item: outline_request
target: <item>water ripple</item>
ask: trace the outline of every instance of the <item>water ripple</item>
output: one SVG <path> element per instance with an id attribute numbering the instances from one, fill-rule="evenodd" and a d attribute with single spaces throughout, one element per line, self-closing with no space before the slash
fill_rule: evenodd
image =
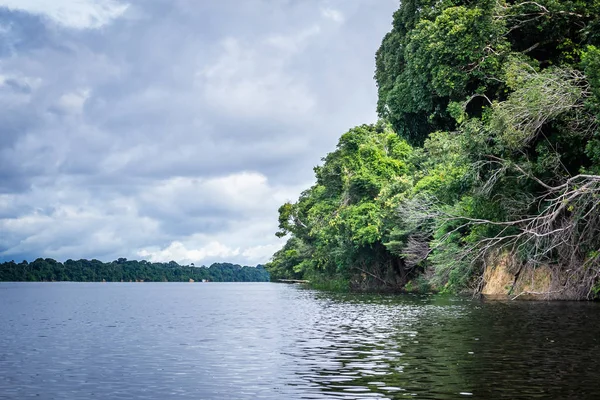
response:
<path id="1" fill-rule="evenodd" d="M 83 399 L 188 399 L 400 399 L 411 397 L 430 399 L 477 398 L 594 398 L 600 374 L 595 367 L 600 323 L 598 303 L 486 303 L 470 299 L 433 296 L 334 295 L 314 292 L 292 285 L 264 284 L 70 284 L 2 283 L 0 295 L 0 398 Z"/>

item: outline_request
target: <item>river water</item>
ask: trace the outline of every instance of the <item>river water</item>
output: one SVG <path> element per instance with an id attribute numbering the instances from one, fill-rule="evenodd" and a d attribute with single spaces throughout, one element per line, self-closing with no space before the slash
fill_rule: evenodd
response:
<path id="1" fill-rule="evenodd" d="M 264 283 L 155 283 L 0 283 L 0 399 L 246 399 L 400 399 L 408 397 L 431 399 L 478 398 L 544 398 L 567 399 L 598 398 L 600 391 L 600 304 L 565 302 L 486 302 L 469 298 L 422 296 L 341 295 L 311 291 L 296 285 Z"/>

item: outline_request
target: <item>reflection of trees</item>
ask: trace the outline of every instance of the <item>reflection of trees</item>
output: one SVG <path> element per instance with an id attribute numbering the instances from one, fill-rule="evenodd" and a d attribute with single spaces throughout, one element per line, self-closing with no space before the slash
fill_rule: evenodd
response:
<path id="1" fill-rule="evenodd" d="M 321 333 L 320 346 L 304 345 L 296 354 L 304 360 L 313 360 L 310 382 L 318 384 L 324 392 L 358 396 L 362 393 L 378 394 L 387 398 L 403 398 L 408 393 L 435 394 L 437 398 L 453 398 L 460 392 L 469 391 L 456 363 L 462 362 L 468 351 L 466 344 L 447 334 L 447 330 L 456 331 L 460 336 L 461 323 L 465 309 L 460 303 L 456 305 L 440 298 L 412 297 L 365 296 L 355 297 L 334 295 L 327 298 L 327 308 L 323 315 L 314 322 L 314 328 Z"/>
<path id="2" fill-rule="evenodd" d="M 309 366 L 311 373 L 302 375 L 304 380 L 330 394 L 360 397 L 360 393 L 378 394 L 386 398 L 403 398 L 412 392 L 420 398 L 455 399 L 462 393 L 472 393 L 475 398 L 562 398 L 591 396 L 595 388 L 594 353 L 600 346 L 594 336 L 600 326 L 600 322 L 586 314 L 597 313 L 597 305 L 576 303 L 483 303 L 469 298 L 360 296 L 321 295 L 324 308 L 307 329 L 314 335 L 299 344 L 293 356 Z"/>
<path id="3" fill-rule="evenodd" d="M 467 368 L 461 368 L 461 374 L 471 377 L 475 393 L 485 398 L 532 398 L 536 396 L 547 398 L 593 398 L 597 389 L 597 380 L 594 355 L 599 349 L 596 333 L 600 327 L 600 322 L 595 316 L 598 311 L 597 304 L 571 303 L 538 303 L 517 302 L 486 304 L 472 313 L 469 334 L 480 338 L 475 347 L 473 361 Z"/>

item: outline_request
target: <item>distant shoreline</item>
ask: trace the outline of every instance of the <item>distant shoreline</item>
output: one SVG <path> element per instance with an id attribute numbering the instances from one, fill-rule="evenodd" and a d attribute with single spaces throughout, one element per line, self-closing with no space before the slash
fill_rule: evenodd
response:
<path id="1" fill-rule="evenodd" d="M 173 261 L 166 263 L 152 263 L 144 260 L 140 261 L 121 258 L 114 261 L 105 263 L 98 260 L 68 260 L 62 263 L 50 258 L 39 258 L 30 263 L 26 261 L 19 263 L 11 261 L 0 264 L 0 282 L 115 282 L 122 283 L 175 282 L 196 283 L 219 282 L 268 282 L 270 278 L 269 272 L 265 270 L 264 265 L 250 266 L 241 266 L 237 264 L 225 263 L 214 263 L 208 267 L 191 265 L 182 266 Z"/>

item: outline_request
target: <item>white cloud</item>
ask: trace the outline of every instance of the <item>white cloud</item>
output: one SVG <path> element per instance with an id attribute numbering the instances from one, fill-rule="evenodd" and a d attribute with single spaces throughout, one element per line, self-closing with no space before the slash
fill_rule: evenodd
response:
<path id="1" fill-rule="evenodd" d="M 177 177 L 166 180 L 144 191 L 141 200 L 147 213 L 156 213 L 179 214 L 185 219 L 195 220 L 198 224 L 216 218 L 218 222 L 223 215 L 227 215 L 227 219 L 234 222 L 234 233 L 231 227 L 225 226 L 210 234 L 194 234 L 173 241 L 163 248 L 152 247 L 140 249 L 136 255 L 153 261 L 165 262 L 173 260 L 182 263 L 240 259 L 248 263 L 264 263 L 283 244 L 273 236 L 276 226 L 276 208 L 286 199 L 296 197 L 300 189 L 271 186 L 265 176 L 256 172 L 241 172 L 225 176 L 205 179 L 185 177 Z"/>
<path id="2" fill-rule="evenodd" d="M 168 262 L 174 260 L 181 264 L 199 264 L 208 260 L 212 261 L 217 260 L 233 260 L 241 256 L 244 263 L 251 264 L 265 263 L 283 244 L 281 241 L 266 245 L 261 245 L 246 247 L 232 247 L 215 240 L 209 240 L 203 235 L 194 235 L 182 241 L 173 241 L 166 247 L 161 249 L 156 247 L 143 249 L 137 252 L 137 256 L 153 262 Z"/>
<path id="3" fill-rule="evenodd" d="M 0 243 L 0 255 L 8 256 L 28 253 L 33 248 L 42 248 L 46 256 L 60 259 L 86 257 L 92 256 L 96 257 L 115 252 L 122 252 L 129 246 L 142 244 L 150 238 L 160 235 L 158 222 L 148 217 L 141 216 L 134 210 L 122 210 L 108 202 L 95 200 L 87 193 L 64 187 L 60 193 L 50 193 L 45 190 L 37 190 L 39 197 L 26 199 L 29 204 L 25 208 L 21 196 L 8 196 L 10 204 L 21 203 L 23 210 L 20 215 L 7 218 L 0 218 L 0 229 L 3 233 Z"/>
<path id="4" fill-rule="evenodd" d="M 205 100 L 218 111 L 241 117 L 262 118 L 266 117 L 284 119 L 307 116 L 315 105 L 314 96 L 302 80 L 286 71 L 294 53 L 300 47 L 300 43 L 317 34 L 318 30 L 301 31 L 296 37 L 273 36 L 264 41 L 268 48 L 257 48 L 232 37 L 223 41 L 221 55 L 216 61 L 201 69 L 197 74 L 196 85 L 203 89 Z"/>
<path id="5" fill-rule="evenodd" d="M 272 207 L 276 207 L 289 196 L 298 196 L 297 188 L 275 187 L 271 186 L 265 176 L 256 172 L 242 172 L 244 171 L 224 176 L 210 178 L 192 177 L 175 177 L 157 182 L 143 191 L 139 197 L 140 202 L 147 208 L 162 210 L 169 213 L 174 211 L 192 213 L 196 211 L 207 210 L 227 212 L 235 214 L 268 210 Z"/>
<path id="6" fill-rule="evenodd" d="M 255 263 L 265 262 L 267 260 L 277 251 L 281 248 L 283 243 L 280 241 L 272 244 L 255 246 L 246 248 L 242 251 L 242 256 L 250 262 Z"/>
<path id="7" fill-rule="evenodd" d="M 115 0 L 0 0 L 0 6 L 4 6 L 10 9 L 26 11 L 30 13 L 43 15 L 60 24 L 72 28 L 80 29 L 93 28 L 98 28 L 121 16 L 127 9 L 130 6 Z"/>
<path id="8" fill-rule="evenodd" d="M 275 47 L 279 50 L 292 55 L 302 50 L 309 40 L 316 36 L 322 31 L 319 25 L 314 25 L 290 35 L 286 35 L 280 34 L 272 35 L 266 38 L 265 42 L 270 45 Z"/>
<path id="9" fill-rule="evenodd" d="M 205 244 L 202 240 L 198 241 L 192 240 L 185 244 L 179 241 L 174 241 L 168 246 L 161 250 L 144 249 L 137 252 L 138 256 L 153 262 L 168 262 L 174 260 L 181 264 L 187 264 L 200 262 L 208 258 L 225 260 L 235 258 L 240 252 L 239 248 L 231 248 L 223 244 L 216 241 L 211 241 Z"/>
<path id="10" fill-rule="evenodd" d="M 250 264 L 265 263 L 284 242 L 274 237 L 277 223 L 277 207 L 284 201 L 298 196 L 300 188 L 272 186 L 264 175 L 254 172 L 242 172 L 214 178 L 177 177 L 155 182 L 145 182 L 121 192 L 106 188 L 99 192 L 95 188 L 83 189 L 80 181 L 72 178 L 64 178 L 55 183 L 60 190 L 53 186 L 35 185 L 30 192 L 15 194 L 0 194 L 0 230 L 0 257 L 12 257 L 27 253 L 32 249 L 43 249 L 43 255 L 61 260 L 68 258 L 97 258 L 109 260 L 119 257 L 135 258 L 140 257 L 153 261 L 174 261 L 185 264 L 203 262 L 209 264 L 216 261 L 226 261 Z M 191 226 L 192 234 L 182 234 L 183 226 Z"/>
<path id="11" fill-rule="evenodd" d="M 58 103 L 59 108 L 65 112 L 72 114 L 81 114 L 86 100 L 89 98 L 90 93 L 91 92 L 87 89 L 80 90 L 66 93 L 59 98 Z"/>
<path id="12" fill-rule="evenodd" d="M 331 20 L 338 23 L 343 23 L 345 19 L 343 14 L 339 11 L 335 9 L 329 8 L 325 8 L 321 10 L 321 14 L 323 17 Z"/>

